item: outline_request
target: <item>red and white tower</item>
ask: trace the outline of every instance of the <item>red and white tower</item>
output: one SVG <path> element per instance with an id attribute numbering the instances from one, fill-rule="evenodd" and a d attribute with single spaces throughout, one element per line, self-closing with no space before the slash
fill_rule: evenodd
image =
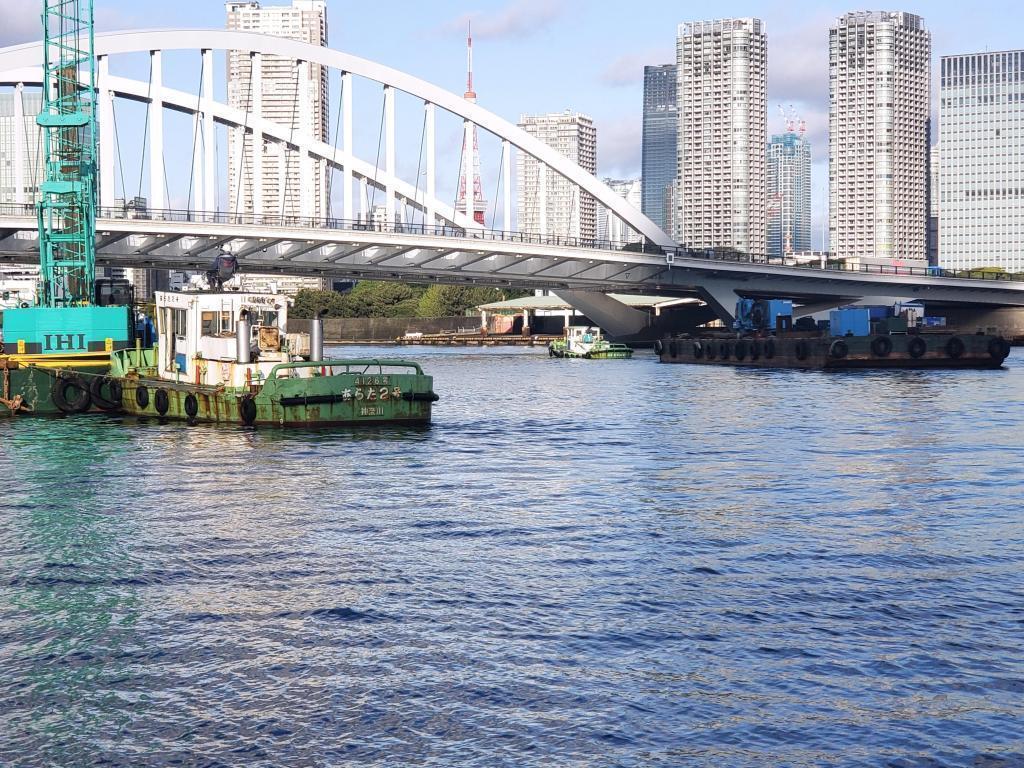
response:
<path id="1" fill-rule="evenodd" d="M 474 221 L 483 226 L 488 202 L 484 199 L 481 178 L 477 126 L 466 120 L 462 151 L 462 171 L 460 175 L 456 211 L 464 213 L 471 207 Z M 471 103 L 476 103 L 476 95 L 473 85 L 473 54 L 471 28 L 470 24 L 467 39 L 467 88 L 464 98 Z M 472 205 L 467 207 L 467 188 L 470 177 L 472 186 Z"/>

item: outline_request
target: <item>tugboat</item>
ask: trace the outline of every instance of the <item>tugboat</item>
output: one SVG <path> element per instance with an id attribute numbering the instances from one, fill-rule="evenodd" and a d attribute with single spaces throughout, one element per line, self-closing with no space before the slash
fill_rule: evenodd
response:
<path id="1" fill-rule="evenodd" d="M 898 315 L 893 308 L 852 307 L 831 311 L 829 320 L 818 324 L 809 318 L 801 318 L 795 326 L 792 321 L 793 310 L 791 301 L 741 299 L 737 305 L 737 317 L 732 334 L 726 331 L 674 336 L 654 343 L 661 362 L 777 368 L 826 369 L 896 368 L 903 369 L 941 368 L 1000 368 L 1010 351 L 1010 343 L 1000 335 L 942 329 L 939 318 L 929 319 L 927 324 L 919 326 L 912 310 Z"/>
<path id="2" fill-rule="evenodd" d="M 610 343 L 604 339 L 599 329 L 587 326 L 572 326 L 567 328 L 565 338 L 552 341 L 549 345 L 549 356 L 560 358 L 604 359 L 631 359 L 634 350 L 624 344 Z"/>
<path id="3" fill-rule="evenodd" d="M 435 395 L 431 380 L 417 363 L 403 360 L 351 359 L 324 360 L 322 319 L 313 319 L 310 334 L 286 334 L 288 302 L 284 295 L 246 293 L 217 290 L 210 292 L 156 293 L 157 346 L 147 349 L 127 349 L 113 352 L 108 388 L 125 412 L 134 416 L 251 426 L 312 427 L 392 423 L 429 424 Z"/>
<path id="4" fill-rule="evenodd" d="M 94 407 L 115 408 L 109 393 L 97 384 L 110 365 L 110 352 L 131 345 L 133 330 L 130 291 L 126 281 L 96 281 L 95 276 L 96 156 L 97 128 L 95 100 L 92 3 L 88 0 L 70 0 L 61 3 L 43 2 L 44 50 L 43 105 L 36 122 L 43 129 L 45 170 L 37 206 L 41 279 L 36 300 L 4 311 L 0 357 L 0 415 L 78 413 Z"/>

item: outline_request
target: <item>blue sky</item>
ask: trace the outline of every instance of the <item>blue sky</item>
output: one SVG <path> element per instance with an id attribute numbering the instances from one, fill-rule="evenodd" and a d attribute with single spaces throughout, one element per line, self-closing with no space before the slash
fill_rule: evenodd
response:
<path id="1" fill-rule="evenodd" d="M 681 3 L 657 0 L 630 3 L 571 0 L 501 0 L 368 3 L 349 0 L 328 0 L 330 46 L 404 70 L 459 93 L 464 89 L 464 41 L 466 21 L 473 19 L 476 61 L 476 87 L 481 105 L 513 121 L 522 113 L 574 109 L 593 116 L 598 128 L 600 176 L 639 176 L 642 79 L 643 64 L 673 61 L 676 26 L 683 21 L 734 16 L 756 16 L 766 21 L 769 47 L 769 132 L 782 130 L 778 105 L 791 105 L 806 119 L 815 161 L 815 231 L 819 231 L 827 173 L 827 45 L 829 24 L 841 13 L 857 9 L 845 3 L 792 1 L 784 3 L 702 2 Z M 917 3 L 887 7 L 922 14 L 933 35 L 933 55 L 1024 47 L 1019 21 L 1024 15 L 1018 3 L 990 0 L 960 2 Z M 98 24 L 103 28 L 224 27 L 224 4 L 210 0 L 179 0 L 159 3 L 122 0 L 96 0 Z M 39 39 L 38 0 L 0 0 L 0 16 L 6 18 L 0 45 Z"/>

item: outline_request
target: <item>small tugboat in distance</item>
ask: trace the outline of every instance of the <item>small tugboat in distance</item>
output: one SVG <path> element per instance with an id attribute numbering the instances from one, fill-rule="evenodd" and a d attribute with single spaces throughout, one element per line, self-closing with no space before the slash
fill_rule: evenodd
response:
<path id="1" fill-rule="evenodd" d="M 631 359 L 634 350 L 623 344 L 609 342 L 604 339 L 599 329 L 587 326 L 571 326 L 566 329 L 566 337 L 552 341 L 549 346 L 549 356 L 560 358 L 606 359 Z"/>
<path id="2" fill-rule="evenodd" d="M 110 390 L 128 414 L 200 422 L 291 427 L 316 427 L 392 423 L 429 424 L 432 405 L 438 398 L 432 388 L 432 380 L 416 362 L 390 359 L 323 359 L 322 319 L 313 319 L 308 349 L 302 349 L 305 335 L 286 334 L 288 301 L 285 295 L 221 291 L 206 293 L 156 293 L 158 343 L 154 348 L 120 350 L 112 354 Z"/>

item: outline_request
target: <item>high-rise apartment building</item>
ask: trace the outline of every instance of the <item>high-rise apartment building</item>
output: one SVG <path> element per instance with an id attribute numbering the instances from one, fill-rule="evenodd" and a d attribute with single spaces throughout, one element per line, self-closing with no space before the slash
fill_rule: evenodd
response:
<path id="1" fill-rule="evenodd" d="M 940 62 L 939 147 L 939 265 L 951 269 L 966 269 L 998 266 L 1013 272 L 1024 271 L 1024 103 L 1024 50 L 944 56 Z"/>
<path id="2" fill-rule="evenodd" d="M 604 242 L 609 242 L 616 245 L 629 244 L 642 242 L 643 238 L 640 234 L 628 226 L 616 215 L 599 202 L 596 207 L 597 213 L 596 226 L 597 240 Z M 639 210 L 642 202 L 642 183 L 640 179 L 620 180 L 605 178 L 604 183 L 623 198 L 631 205 Z"/>
<path id="3" fill-rule="evenodd" d="M 41 93 L 37 91 L 26 91 L 19 88 L 11 92 L 0 94 L 0 203 L 16 203 L 31 204 L 37 201 L 39 187 L 44 175 L 44 159 L 42 130 L 36 125 L 35 120 L 41 108 Z M 20 165 L 17 158 L 20 149 L 21 158 Z M 18 192 L 19 180 L 21 188 Z"/>
<path id="4" fill-rule="evenodd" d="M 678 116 L 676 105 L 677 93 L 677 68 L 675 64 L 645 66 L 644 72 L 642 152 L 642 212 L 666 232 L 670 232 L 672 216 L 669 204 L 672 200 L 671 189 L 676 180 L 677 164 Z"/>
<path id="5" fill-rule="evenodd" d="M 517 193 L 518 227 L 520 231 L 552 236 L 596 239 L 596 201 L 574 184 L 520 151 L 517 155 Z M 519 127 L 590 173 L 597 175 L 597 132 L 590 117 L 568 110 L 564 112 L 520 117 Z"/>
<path id="6" fill-rule="evenodd" d="M 679 25 L 677 43 L 678 164 L 676 198 L 677 214 L 675 238 L 689 247 L 732 249 L 757 255 L 766 254 L 766 182 L 765 173 L 767 133 L 766 95 L 766 34 L 763 22 L 752 17 L 687 23 Z"/>
<path id="7" fill-rule="evenodd" d="M 926 240 L 927 260 L 929 265 L 936 267 L 939 263 L 939 223 L 940 217 L 939 186 L 940 146 L 936 144 L 930 147 L 929 153 L 927 229 Z"/>
<path id="8" fill-rule="evenodd" d="M 797 133 L 787 131 L 783 134 L 773 135 L 768 146 L 767 168 L 768 216 L 768 256 L 779 257 L 811 250 L 811 152 L 809 143 Z"/>
<path id="9" fill-rule="evenodd" d="M 830 250 L 838 257 L 853 261 L 924 261 L 926 254 L 927 169 L 928 165 L 931 37 L 920 16 L 903 12 L 852 12 L 840 17 L 830 29 L 830 122 L 829 126 L 830 178 Z"/>
<path id="10" fill-rule="evenodd" d="M 272 216 L 326 217 L 329 213 L 326 163 L 286 151 L 281 143 L 260 139 L 254 143 L 252 134 L 233 128 L 229 141 L 228 156 L 228 210 Z M 324 66 L 268 54 L 254 55 L 241 51 L 229 51 L 228 56 L 227 86 L 229 106 L 257 114 L 275 123 L 320 141 L 328 141 L 328 72 Z M 293 0 L 290 6 L 263 6 L 255 1 L 226 3 L 227 29 L 272 35 L 323 46 L 327 44 L 327 17 L 325 0 Z"/>

